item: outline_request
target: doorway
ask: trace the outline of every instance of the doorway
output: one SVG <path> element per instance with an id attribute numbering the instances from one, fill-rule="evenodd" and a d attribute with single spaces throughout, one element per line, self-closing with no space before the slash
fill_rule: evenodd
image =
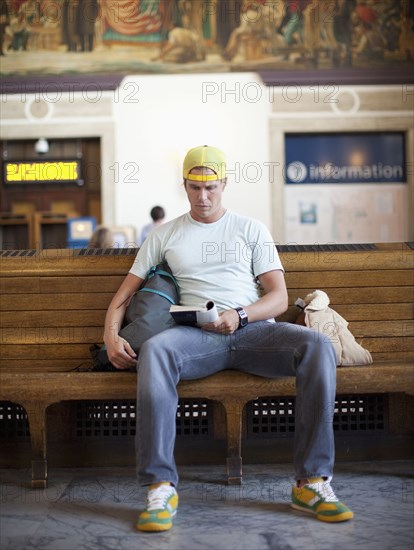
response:
<path id="1" fill-rule="evenodd" d="M 47 139 L 47 146 L 40 148 L 36 145 L 38 140 L 10 140 L 1 142 L 2 174 L 0 224 L 0 248 L 17 249 L 65 248 L 67 244 L 67 233 L 66 226 L 68 217 L 95 217 L 97 224 L 102 222 L 101 203 L 101 147 L 100 138 L 72 138 L 68 139 Z M 56 166 L 76 162 L 76 176 L 72 180 L 56 177 Z M 14 161 L 22 170 L 22 181 L 10 181 L 6 174 L 7 164 Z M 35 178 L 42 173 L 42 181 Z M 40 170 L 43 165 L 47 170 Z"/>

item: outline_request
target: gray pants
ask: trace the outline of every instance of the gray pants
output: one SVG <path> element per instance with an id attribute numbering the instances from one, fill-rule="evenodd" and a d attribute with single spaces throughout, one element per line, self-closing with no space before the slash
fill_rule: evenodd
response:
<path id="1" fill-rule="evenodd" d="M 295 427 L 295 442 L 294 463 L 296 479 L 321 476 L 332 476 L 334 458 L 333 417 L 336 383 L 336 357 L 331 343 L 317 332 L 304 327 L 288 323 L 255 322 L 233 334 L 225 336 L 207 332 L 198 328 L 178 326 L 154 336 L 143 345 L 140 351 L 138 365 L 137 428 L 136 435 L 137 467 L 139 482 L 143 485 L 165 481 L 178 485 L 178 476 L 174 458 L 178 396 L 176 387 L 179 381 L 202 378 L 225 369 L 232 369 L 267 377 L 295 376 L 297 389 Z"/>

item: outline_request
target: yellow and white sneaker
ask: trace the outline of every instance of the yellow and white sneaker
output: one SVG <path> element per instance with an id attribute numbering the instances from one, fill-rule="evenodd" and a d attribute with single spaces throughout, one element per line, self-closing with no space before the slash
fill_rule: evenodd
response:
<path id="1" fill-rule="evenodd" d="M 331 478 L 324 479 L 320 477 L 318 478 L 310 478 L 308 483 L 301 487 L 294 486 L 292 489 L 292 502 L 291 506 L 295 509 L 311 513 L 316 515 L 317 519 L 327 522 L 340 522 L 352 519 L 354 514 L 348 507 L 338 500 L 330 484 Z"/>
<path id="2" fill-rule="evenodd" d="M 148 492 L 146 509 L 139 516 L 137 524 L 137 529 L 141 531 L 148 531 L 157 532 L 169 530 L 172 526 L 172 521 L 177 512 L 178 502 L 178 495 L 174 487 L 168 482 L 164 482 L 151 485 Z"/>

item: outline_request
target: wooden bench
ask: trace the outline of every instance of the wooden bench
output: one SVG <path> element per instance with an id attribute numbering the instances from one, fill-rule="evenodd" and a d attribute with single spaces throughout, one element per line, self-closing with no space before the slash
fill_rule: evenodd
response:
<path id="1" fill-rule="evenodd" d="M 71 371 L 81 364 L 91 363 L 89 345 L 100 342 L 105 313 L 111 299 L 134 260 L 135 251 L 122 250 L 92 251 L 63 249 L 36 251 L 3 251 L 0 256 L 1 274 L 1 319 L 0 400 L 13 402 L 24 407 L 28 416 L 32 454 L 32 487 L 45 487 L 47 482 L 47 454 L 46 409 L 53 404 L 65 400 L 136 399 L 136 374 L 131 372 L 103 373 Z M 371 352 L 375 363 L 371 366 L 338 367 L 337 394 L 384 393 L 399 393 L 414 394 L 413 360 L 413 308 L 414 280 L 413 269 L 414 251 L 406 243 L 373 245 L 356 251 L 351 247 L 298 247 L 281 247 L 281 258 L 286 270 L 290 307 L 280 320 L 293 322 L 298 311 L 293 302 L 318 288 L 325 290 L 331 299 L 331 306 L 350 322 L 349 328 L 359 342 Z M 180 398 L 202 398 L 219 402 L 224 406 L 226 417 L 228 483 L 240 483 L 242 474 L 241 443 L 242 412 L 247 402 L 263 396 L 295 396 L 295 378 L 268 379 L 231 371 L 225 371 L 199 381 L 186 381 L 179 384 Z"/>

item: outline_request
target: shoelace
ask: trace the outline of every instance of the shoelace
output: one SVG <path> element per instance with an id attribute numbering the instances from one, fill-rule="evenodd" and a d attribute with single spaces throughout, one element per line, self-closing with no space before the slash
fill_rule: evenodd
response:
<path id="1" fill-rule="evenodd" d="M 163 509 L 164 508 L 169 497 L 173 495 L 174 491 L 173 486 L 162 485 L 158 487 L 149 491 L 147 502 L 147 511 Z"/>
<path id="2" fill-rule="evenodd" d="M 330 479 L 326 480 L 326 481 L 309 484 L 309 486 L 315 489 L 323 498 L 326 502 L 338 502 L 338 499 L 335 494 L 330 484 Z"/>

